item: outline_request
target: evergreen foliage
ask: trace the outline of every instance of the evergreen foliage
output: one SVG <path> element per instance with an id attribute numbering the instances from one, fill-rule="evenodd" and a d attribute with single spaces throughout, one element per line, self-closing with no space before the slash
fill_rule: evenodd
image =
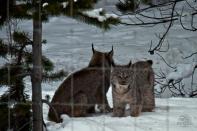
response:
<path id="1" fill-rule="evenodd" d="M 9 89 L 0 97 L 0 127 L 1 131 L 7 130 L 9 126 L 14 130 L 18 130 L 25 131 L 31 130 L 31 104 L 25 91 L 26 86 L 24 80 L 27 76 L 31 76 L 32 68 L 33 64 L 32 55 L 32 51 L 30 47 L 32 46 L 33 42 L 30 35 L 26 32 L 15 29 L 10 35 L 9 37 L 14 42 L 10 43 L 0 38 L 0 57 L 1 57 L 7 60 L 7 63 L 0 67 L 0 87 L 4 86 Z M 93 9 L 94 5 L 98 0 L 76 0 L 78 1 L 70 0 L 42 0 L 42 15 L 41 17 L 43 22 L 47 22 L 50 17 L 62 15 L 73 18 L 85 23 L 94 25 L 105 30 L 110 28 L 110 25 L 115 25 L 119 23 L 118 18 L 114 18 L 110 17 L 104 21 L 100 21 L 96 18 L 92 18 L 82 12 L 88 10 Z M 36 18 L 35 7 L 38 6 L 37 3 L 31 0 L 10 0 L 8 1 L 4 0 L 0 0 L 0 27 L 7 26 L 13 22 L 9 21 L 15 19 L 20 20 Z M 54 72 L 54 65 L 46 56 L 42 56 L 42 64 L 43 68 L 42 77 L 43 82 L 59 80 L 68 74 L 62 70 Z M 43 40 L 42 43 L 45 44 L 47 40 Z"/>
<path id="2" fill-rule="evenodd" d="M 123 1 L 119 0 L 118 4 L 117 2 L 116 5 L 117 9 L 122 12 L 132 12 L 136 9 L 138 8 L 138 0 L 125 0 Z"/>
<path id="3" fill-rule="evenodd" d="M 142 3 L 150 5 L 152 4 L 152 0 L 141 0 Z"/>
<path id="4" fill-rule="evenodd" d="M 81 15 L 76 15 L 72 17 L 83 22 L 87 24 L 95 25 L 96 26 L 105 30 L 111 29 L 110 28 L 110 24 L 116 25 L 119 24 L 120 20 L 119 22 L 119 19 L 118 19 L 111 17 L 107 19 L 102 22 L 98 21 L 98 20 L 97 18 L 93 18 L 86 15 L 82 13 L 79 14 Z"/>
<path id="5" fill-rule="evenodd" d="M 98 0 L 77 0 L 75 3 L 74 0 L 42 0 L 42 20 L 44 21 L 48 21 L 49 17 L 63 15 L 73 18 L 85 23 L 94 25 L 105 30 L 109 29 L 110 27 L 110 25 L 115 25 L 119 23 L 119 19 L 117 18 L 110 18 L 103 22 L 99 21 L 98 19 L 89 17 L 89 16 L 82 13 L 84 11 L 88 10 L 93 9 L 94 5 L 97 1 Z M 11 18 L 22 19 L 32 19 L 34 12 L 34 8 L 36 4 L 33 3 L 29 0 L 17 0 L 16 1 L 20 1 L 20 4 L 14 5 L 12 1 L 14 1 L 16 0 L 11 0 L 10 2 L 9 9 L 9 14 Z M 7 15 L 6 17 L 7 11 L 5 7 L 7 6 L 5 1 L 1 0 L 0 0 L 1 4 L 0 3 L 0 8 L 2 8 L 0 12 L 0 16 L 4 16 L 0 19 L 0 26 L 4 25 L 7 17 Z"/>
<path id="6" fill-rule="evenodd" d="M 134 12 L 137 8 L 138 10 L 138 8 L 140 4 L 140 3 L 147 4 L 145 5 L 151 4 L 152 0 L 118 0 L 120 1 L 116 3 L 116 8 L 120 11 L 124 13 L 129 12 Z"/>
<path id="7" fill-rule="evenodd" d="M 30 37 L 28 33 L 19 30 L 12 33 L 13 43 L 9 44 L 4 41 L 0 38 L 0 57 L 7 59 L 10 58 L 10 60 L 2 66 L 0 68 L 0 88 L 1 86 L 5 86 L 9 89 L 0 97 L 0 103 L 2 107 L 1 109 L 0 107 L 0 112 L 2 119 L 0 119 L 0 130 L 4 127 L 8 127 L 8 118 L 10 119 L 11 124 L 10 126 L 16 130 L 20 129 L 22 126 L 21 130 L 25 131 L 30 130 L 31 126 L 30 121 L 31 113 L 30 108 L 31 110 L 31 105 L 28 101 L 29 96 L 26 94 L 25 90 L 25 86 L 24 79 L 28 76 L 32 77 L 31 76 L 33 59 L 32 61 L 32 53 L 31 49 L 27 49 L 27 46 L 29 46 L 33 44 L 33 42 Z M 58 71 L 59 72 L 54 72 L 54 66 L 52 62 L 45 56 L 42 56 L 42 62 L 43 70 L 42 74 L 43 78 L 43 82 L 53 81 L 55 80 L 59 80 L 67 75 L 67 73 L 62 70 Z M 13 108 L 10 108 L 8 104 L 3 104 L 5 103 L 9 103 L 12 102 L 13 104 Z M 10 110 L 10 116 L 8 117 L 8 110 Z M 45 39 L 42 43 L 46 43 Z M 6 122 L 3 118 L 7 118 Z M 23 103 L 23 105 L 20 104 Z"/>
<path id="8" fill-rule="evenodd" d="M 1 121 L 0 126 L 1 131 L 7 131 L 7 129 L 9 126 L 15 130 L 13 131 L 26 131 L 31 130 L 31 122 L 30 117 L 31 119 L 31 114 L 30 110 L 31 108 L 31 104 L 27 102 L 28 103 L 22 104 L 19 103 L 14 105 L 10 105 L 7 103 L 0 103 L 0 123 Z M 9 124 L 8 122 L 9 120 Z"/>
<path id="9" fill-rule="evenodd" d="M 15 31 L 12 36 L 14 41 L 12 45 L 9 45 L 3 42 L 3 40 L 0 40 L 0 49 L 1 51 L 0 56 L 4 58 L 9 57 L 10 57 L 11 54 L 11 63 L 7 63 L 0 68 L 0 85 L 3 85 L 10 86 L 10 87 L 7 93 L 2 96 L 0 100 L 7 101 L 5 98 L 10 97 L 9 99 L 18 101 L 23 102 L 25 101 L 27 97 L 26 96 L 24 92 L 24 83 L 23 81 L 25 77 L 30 76 L 31 76 L 32 64 L 32 55 L 31 50 L 27 50 L 26 46 L 31 45 L 32 45 L 32 41 L 31 39 L 26 32 Z M 53 63 L 46 57 L 42 55 L 43 75 L 43 79 L 47 79 L 51 81 L 54 80 L 58 80 L 66 75 L 66 73 L 62 70 L 58 72 L 53 73 L 54 67 Z M 7 49 L 9 48 L 10 50 Z"/>

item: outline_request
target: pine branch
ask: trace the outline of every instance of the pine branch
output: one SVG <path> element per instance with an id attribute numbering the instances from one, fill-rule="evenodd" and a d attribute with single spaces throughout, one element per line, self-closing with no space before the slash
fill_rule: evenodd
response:
<path id="1" fill-rule="evenodd" d="M 28 33 L 24 32 L 25 31 L 22 32 L 18 31 L 14 31 L 13 35 L 13 39 L 16 43 L 17 44 L 24 46 L 28 45 L 32 45 L 33 42 L 29 37 Z"/>
<path id="2" fill-rule="evenodd" d="M 68 75 L 68 72 L 65 72 L 62 70 L 59 71 L 54 73 L 46 73 L 48 72 L 43 73 L 43 82 L 56 81 L 63 79 L 64 77 Z"/>
<path id="3" fill-rule="evenodd" d="M 0 39 L 0 57 L 6 58 L 6 56 L 8 53 L 8 49 L 7 45 L 6 45 L 2 42 L 4 41 Z"/>
<path id="4" fill-rule="evenodd" d="M 22 74 L 26 72 L 27 72 L 26 67 L 23 65 L 10 64 L 6 64 L 0 68 L 0 85 L 4 85 L 9 86 L 16 84 L 16 82 L 15 84 L 16 80 L 20 78 L 21 79 L 22 79 L 27 76 Z"/>
<path id="5" fill-rule="evenodd" d="M 24 92 L 24 83 L 19 84 L 18 82 L 17 85 L 16 84 L 11 86 L 8 90 L 9 91 L 6 91 L 2 96 L 1 94 L 0 100 L 1 102 L 5 102 L 13 100 L 14 101 L 25 102 L 29 97 L 29 95 Z M 16 86 L 18 86 L 20 86 L 21 89 L 18 88 L 18 87 Z"/>
<path id="6" fill-rule="evenodd" d="M 52 71 L 54 69 L 54 65 L 53 64 L 50 60 L 51 59 L 46 58 L 48 57 L 42 56 L 42 62 L 44 71 Z"/>
<path id="7" fill-rule="evenodd" d="M 0 83 L 5 85 L 9 87 L 8 91 L 3 94 L 1 98 L 1 100 L 7 100 L 8 98 L 14 100 L 23 102 L 24 101 L 28 98 L 25 97 L 27 96 L 24 92 L 24 88 L 25 88 L 23 80 L 25 76 L 21 75 L 21 73 L 24 73 L 24 68 L 23 70 L 22 66 L 12 65 L 7 65 L 0 69 L 0 74 L 1 72 L 3 76 L 1 76 Z"/>
<path id="8" fill-rule="evenodd" d="M 46 58 L 48 57 L 42 56 L 42 65 L 45 72 L 52 71 L 54 69 L 54 65 L 53 64 L 50 60 L 51 59 Z M 31 65 L 33 62 L 32 57 L 32 53 L 26 53 L 25 56 L 25 63 L 28 63 L 26 64 Z"/>
<path id="9" fill-rule="evenodd" d="M 110 17 L 103 21 L 100 21 L 96 18 L 89 17 L 89 16 L 84 14 L 80 12 L 79 12 L 74 16 L 72 17 L 78 20 L 87 24 L 90 24 L 100 28 L 106 30 L 110 29 L 110 25 L 116 25 L 120 23 L 120 20 L 116 18 Z"/>
<path id="10" fill-rule="evenodd" d="M 124 2 L 123 2 L 120 0 L 118 1 L 120 2 L 116 3 L 116 7 L 119 11 L 124 12 L 133 12 L 136 8 L 137 10 L 138 5 L 136 0 L 124 0 Z"/>
<path id="11" fill-rule="evenodd" d="M 0 78 L 0 85 L 8 85 L 8 71 L 7 67 L 1 67 L 0 70 L 0 75 L 1 73 Z"/>
<path id="12" fill-rule="evenodd" d="M 120 21 L 114 18 L 110 18 L 103 22 L 99 22 L 96 18 L 91 18 L 82 14 L 82 11 L 86 10 L 93 9 L 94 5 L 97 1 L 98 0 L 79 0 L 71 4 L 70 1 L 71 0 L 44 0 L 42 1 L 43 5 L 46 1 L 47 3 L 47 5 L 43 7 L 42 8 L 42 21 L 48 21 L 49 17 L 52 16 L 56 16 L 65 15 L 74 18 L 81 21 L 85 23 L 94 25 L 98 27 L 106 30 L 110 28 L 110 24 L 114 24 L 115 26 Z M 22 4 L 21 4 L 13 6 L 12 11 L 10 11 L 10 17 L 12 17 L 18 19 L 32 19 L 33 17 L 34 5 L 31 3 L 27 1 L 26 1 Z M 65 8 L 62 2 L 66 2 L 68 3 Z"/>
<path id="13" fill-rule="evenodd" d="M 0 57 L 6 58 L 7 55 L 17 56 L 17 52 L 18 54 L 20 52 L 23 54 L 29 54 L 29 52 L 24 50 L 22 50 L 22 53 L 20 49 L 21 46 L 11 45 L 6 44 L 8 43 L 4 43 L 0 38 Z"/>

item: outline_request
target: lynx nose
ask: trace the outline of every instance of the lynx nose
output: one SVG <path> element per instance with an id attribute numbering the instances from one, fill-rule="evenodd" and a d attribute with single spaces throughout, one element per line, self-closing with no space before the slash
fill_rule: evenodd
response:
<path id="1" fill-rule="evenodd" d="M 123 80 L 119 83 L 122 85 L 127 85 L 127 82 L 124 80 Z"/>

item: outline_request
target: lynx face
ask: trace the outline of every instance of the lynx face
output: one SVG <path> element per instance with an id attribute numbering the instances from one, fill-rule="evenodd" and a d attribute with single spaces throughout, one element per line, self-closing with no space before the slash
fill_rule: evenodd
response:
<path id="1" fill-rule="evenodd" d="M 133 74 L 131 70 L 131 63 L 127 64 L 129 65 L 119 66 L 121 65 L 117 66 L 114 66 L 111 76 L 111 81 L 113 88 L 113 90 L 117 91 L 116 92 L 121 94 L 126 92 L 131 88 L 130 84 L 132 80 Z"/>

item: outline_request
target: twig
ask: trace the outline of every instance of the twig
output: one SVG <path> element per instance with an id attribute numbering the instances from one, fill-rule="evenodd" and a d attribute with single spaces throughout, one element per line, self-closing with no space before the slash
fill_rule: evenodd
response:
<path id="1" fill-rule="evenodd" d="M 149 50 L 149 53 L 152 54 L 152 51 L 154 55 L 154 51 L 158 51 L 159 52 L 163 43 L 165 38 L 169 31 L 172 26 L 174 20 L 172 20 L 177 18 L 173 18 L 174 16 L 174 12 L 176 4 L 176 2 L 174 2 L 173 5 L 171 13 L 171 16 L 170 23 L 166 31 L 162 36 L 160 39 L 158 44 L 151 50 Z"/>
<path id="2" fill-rule="evenodd" d="M 191 54 L 188 56 L 182 58 L 185 59 L 192 57 L 192 56 L 197 54 L 197 52 L 195 52 Z"/>
<path id="3" fill-rule="evenodd" d="M 159 56 L 160 56 L 167 66 L 168 66 L 173 69 L 176 69 L 176 67 L 174 67 L 167 63 L 165 59 L 163 58 L 164 57 L 159 54 L 159 53 L 155 53 Z"/>

